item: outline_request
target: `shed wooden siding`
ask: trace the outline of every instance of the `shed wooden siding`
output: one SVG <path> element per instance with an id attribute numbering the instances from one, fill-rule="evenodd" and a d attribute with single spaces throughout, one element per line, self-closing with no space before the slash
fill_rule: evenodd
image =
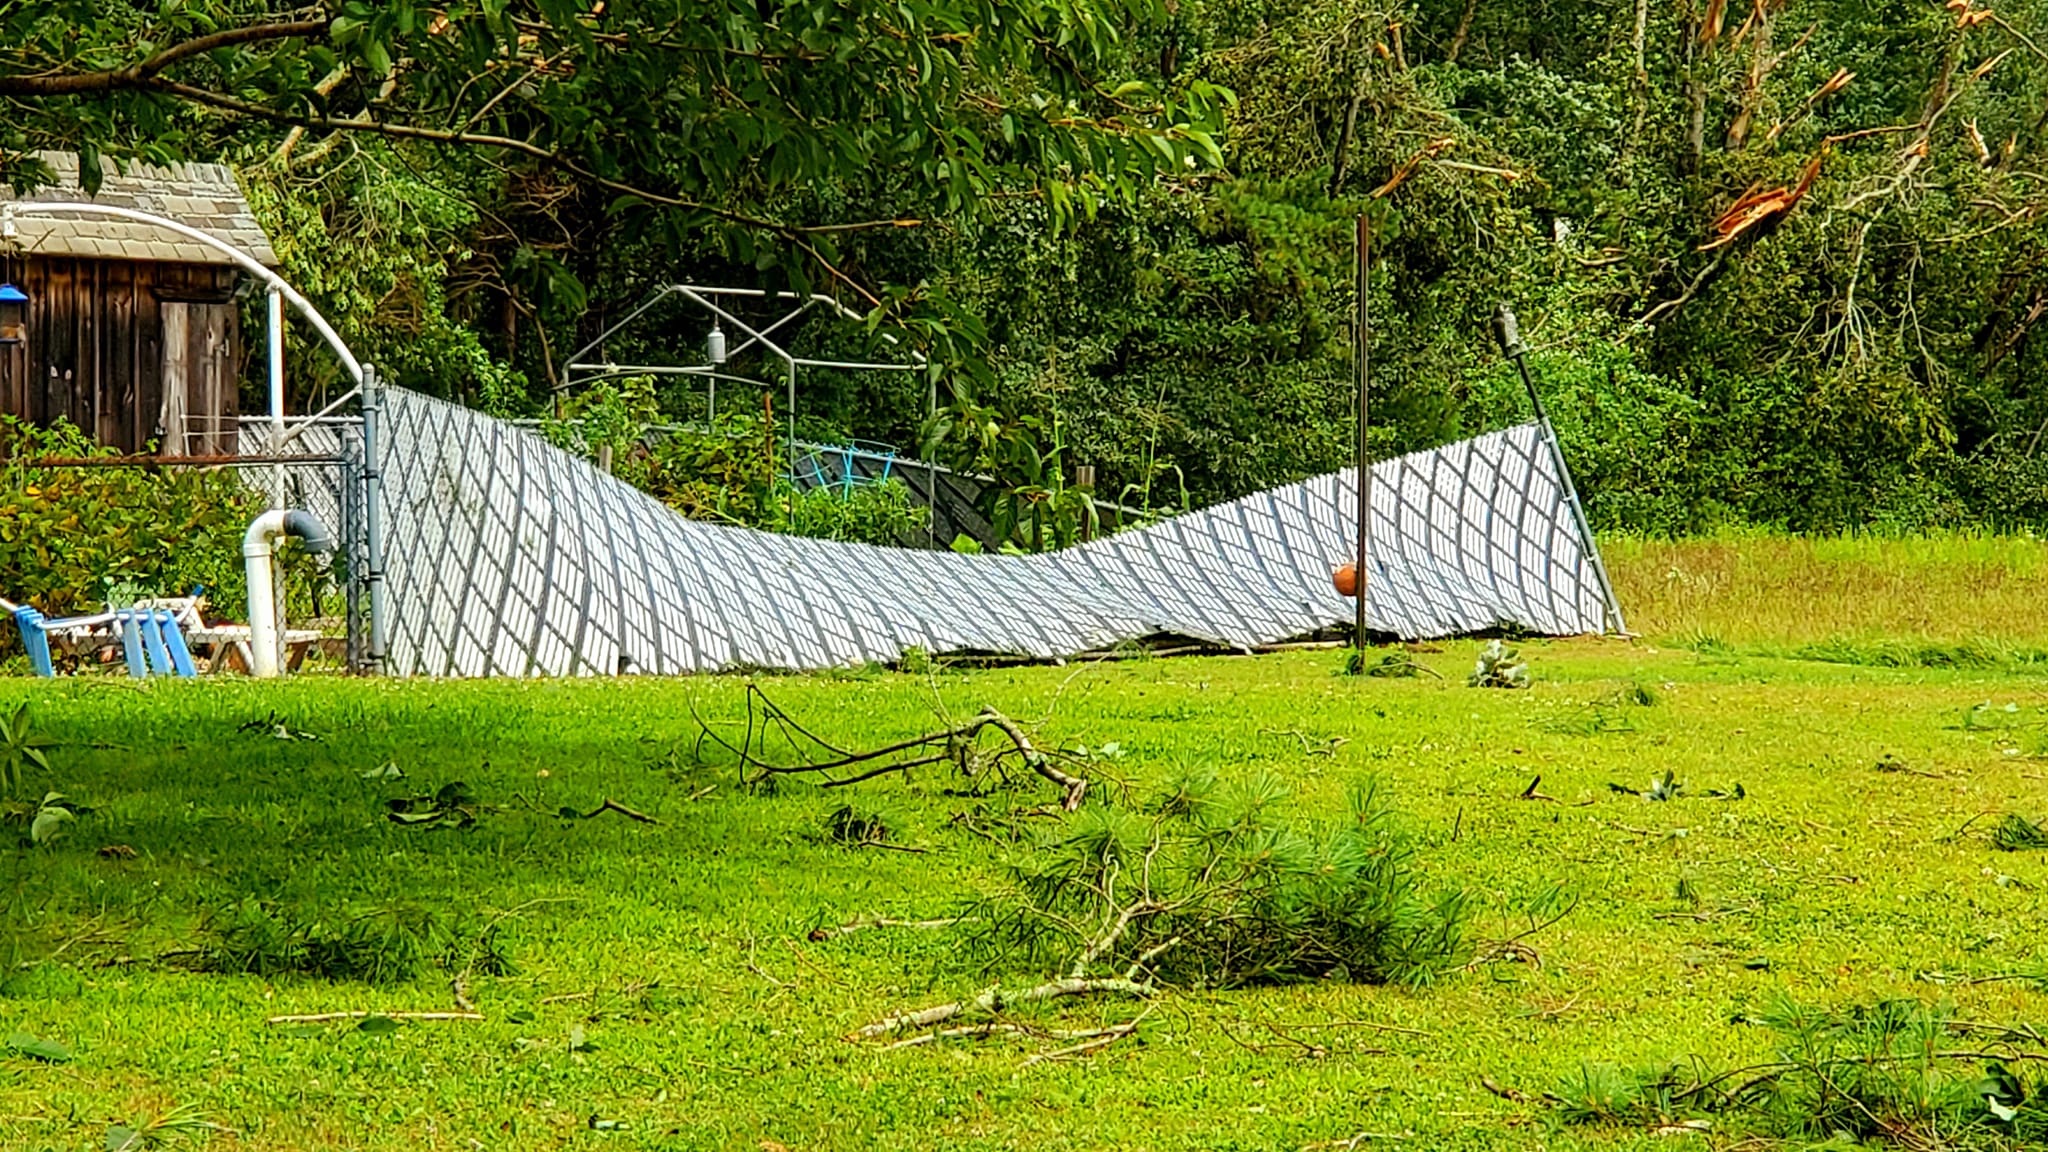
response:
<path id="1" fill-rule="evenodd" d="M 0 347 L 0 410 L 45 425 L 65 418 L 106 445 L 131 453 L 147 451 L 158 438 L 163 405 L 165 309 L 185 311 L 184 443 L 160 445 L 162 451 L 206 454 L 234 452 L 241 342 L 237 307 L 231 299 L 238 272 L 223 266 L 29 255 L 12 261 L 18 285 L 30 298 L 26 341 Z"/>

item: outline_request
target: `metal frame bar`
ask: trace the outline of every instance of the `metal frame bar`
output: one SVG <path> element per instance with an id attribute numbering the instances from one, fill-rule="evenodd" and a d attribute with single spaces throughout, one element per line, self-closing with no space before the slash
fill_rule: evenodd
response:
<path id="1" fill-rule="evenodd" d="M 786 449 L 793 470 L 796 453 L 797 384 L 800 368 L 823 368 L 851 371 L 920 371 L 930 366 L 926 357 L 914 349 L 908 350 L 909 364 L 820 360 L 796 356 L 769 337 L 819 304 L 830 308 L 840 319 L 862 321 L 866 318 L 830 295 L 688 284 L 665 284 L 656 289 L 650 297 L 569 357 L 563 379 L 553 390 L 558 394 L 576 386 L 635 375 L 703 375 L 710 381 L 707 390 L 707 417 L 715 421 L 717 379 L 725 379 L 752 384 L 758 382 L 717 372 L 718 365 L 690 366 L 626 366 L 586 361 L 591 352 L 671 295 L 683 297 L 744 334 L 747 338 L 727 350 L 727 359 L 758 344 L 785 366 L 787 436 Z M 796 306 L 775 321 L 757 330 L 714 299 L 719 297 L 797 301 Z M 928 392 L 928 418 L 936 418 L 937 390 L 935 380 Z M 893 346 L 903 343 L 895 334 L 884 332 L 881 337 Z"/>
<path id="2" fill-rule="evenodd" d="M 318 309 L 282 277 L 241 250 L 201 230 L 172 219 L 141 210 L 106 204 L 58 201 L 54 202 L 26 202 L 9 205 L 11 216 L 79 213 L 125 219 L 163 228 L 221 253 L 243 271 L 256 278 L 287 301 L 315 328 L 336 354 L 353 380 L 360 384 L 363 376 L 362 366 Z"/>
<path id="3" fill-rule="evenodd" d="M 1514 360 L 1566 495 L 1568 506 L 1583 549 L 1595 574 L 1603 600 L 1603 608 L 1613 634 L 1625 637 L 1629 635 L 1619 602 L 1584 510 L 1555 429 L 1535 384 L 1527 362 L 1527 348 L 1520 338 L 1518 325 L 1513 311 L 1503 303 L 1496 314 L 1497 333 L 1505 353 Z"/>

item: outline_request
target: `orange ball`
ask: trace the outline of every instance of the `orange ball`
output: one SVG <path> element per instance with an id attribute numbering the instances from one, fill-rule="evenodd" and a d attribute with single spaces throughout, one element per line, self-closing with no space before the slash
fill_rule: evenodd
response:
<path id="1" fill-rule="evenodd" d="M 1358 586 L 1356 564 L 1345 564 L 1332 573 L 1332 582 L 1337 592 L 1344 597 L 1356 597 Z"/>

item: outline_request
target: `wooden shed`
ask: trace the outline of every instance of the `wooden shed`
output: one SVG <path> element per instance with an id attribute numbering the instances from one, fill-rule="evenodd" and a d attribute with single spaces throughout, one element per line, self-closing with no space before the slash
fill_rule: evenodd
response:
<path id="1" fill-rule="evenodd" d="M 118 173 L 109 161 L 99 193 L 89 198 L 80 186 L 76 156 L 44 152 L 59 182 L 19 197 L 0 188 L 0 217 L 12 217 L 0 240 L 0 284 L 11 284 L 26 296 L 26 324 L 17 341 L 0 343 L 0 411 L 44 424 L 66 418 L 104 444 L 132 454 L 153 450 L 169 455 L 215 455 L 235 452 L 239 386 L 243 361 L 239 303 L 247 277 L 221 252 L 171 230 L 140 221 L 82 214 L 13 213 L 11 205 L 53 201 L 88 202 L 148 212 L 194 228 L 239 249 L 268 267 L 277 260 L 230 167 L 189 163 L 166 168 L 127 162 Z"/>

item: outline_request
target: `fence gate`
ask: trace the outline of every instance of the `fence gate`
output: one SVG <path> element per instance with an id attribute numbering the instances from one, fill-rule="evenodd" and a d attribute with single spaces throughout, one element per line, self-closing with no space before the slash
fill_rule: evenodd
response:
<path id="1" fill-rule="evenodd" d="M 288 423 L 284 445 L 277 447 L 275 426 L 265 417 L 242 417 L 237 442 L 244 462 L 239 465 L 244 481 L 274 506 L 308 511 L 333 532 L 339 545 L 330 562 L 330 572 L 340 604 L 329 603 L 316 590 L 310 602 L 287 605 L 286 622 L 309 618 L 332 619 L 337 607 L 345 625 L 347 669 L 361 674 L 375 670 L 370 650 L 367 581 L 369 551 L 364 428 L 361 417 L 325 417 Z"/>

